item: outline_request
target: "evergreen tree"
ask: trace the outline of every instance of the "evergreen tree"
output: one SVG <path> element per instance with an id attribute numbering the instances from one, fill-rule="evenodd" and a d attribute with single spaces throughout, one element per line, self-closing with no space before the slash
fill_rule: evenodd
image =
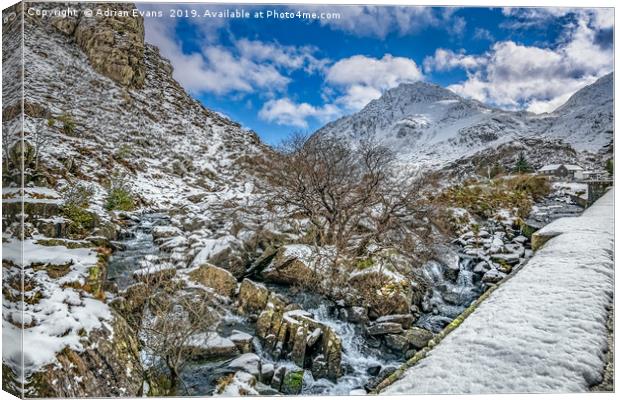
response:
<path id="1" fill-rule="evenodd" d="M 610 174 L 609 175 L 613 176 L 614 172 L 614 163 L 613 159 L 608 159 L 605 166 L 606 171 Z"/>
<path id="2" fill-rule="evenodd" d="M 524 152 L 520 152 L 517 161 L 515 165 L 515 172 L 520 173 L 525 173 L 533 171 L 530 165 L 525 156 Z"/>

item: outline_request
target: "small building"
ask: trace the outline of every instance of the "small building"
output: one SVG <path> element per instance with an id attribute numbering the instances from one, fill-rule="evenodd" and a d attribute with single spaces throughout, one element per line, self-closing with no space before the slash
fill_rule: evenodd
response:
<path id="1" fill-rule="evenodd" d="M 588 181 L 591 180 L 603 180 L 608 178 L 608 173 L 605 171 L 599 170 L 595 170 L 597 171 L 577 171 L 575 174 L 575 179 L 580 180 L 584 180 Z"/>
<path id="2" fill-rule="evenodd" d="M 537 174 L 551 177 L 567 179 L 573 180 L 578 179 L 584 179 L 577 177 L 582 175 L 584 170 L 580 166 L 572 164 L 550 164 L 542 167 L 537 171 Z"/>

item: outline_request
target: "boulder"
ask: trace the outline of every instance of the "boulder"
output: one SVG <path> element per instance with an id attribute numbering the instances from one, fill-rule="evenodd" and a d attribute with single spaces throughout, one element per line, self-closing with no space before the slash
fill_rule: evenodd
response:
<path id="1" fill-rule="evenodd" d="M 280 297 L 272 294 L 265 309 L 258 317 L 256 330 L 257 336 L 263 340 L 263 347 L 265 351 L 270 353 L 275 360 L 284 357 L 288 357 L 300 367 L 310 364 L 310 368 L 317 373 L 312 375 L 317 379 L 325 377 L 329 379 L 336 380 L 341 374 L 341 341 L 337 334 L 329 327 L 313 319 L 311 314 L 303 310 L 295 309 L 284 311 L 289 308 Z M 320 360 L 325 364 L 312 366 L 317 356 L 321 356 Z"/>
<path id="2" fill-rule="evenodd" d="M 200 284 L 213 289 L 217 294 L 228 297 L 234 296 L 237 286 L 237 280 L 229 271 L 209 264 L 205 264 L 193 270 L 189 274 L 189 278 Z"/>
<path id="3" fill-rule="evenodd" d="M 281 390 L 282 384 L 284 380 L 284 377 L 286 373 L 286 368 L 283 366 L 279 366 L 279 367 L 275 369 L 271 383 L 271 387 L 280 392 Z"/>
<path id="4" fill-rule="evenodd" d="M 495 269 L 491 269 L 483 275 L 482 280 L 483 282 L 488 283 L 494 284 L 500 282 L 506 275 L 506 274 L 502 272 Z"/>
<path id="5" fill-rule="evenodd" d="M 381 369 L 381 370 L 377 376 L 371 379 L 364 385 L 364 389 L 365 389 L 369 392 L 373 391 L 376 387 L 378 385 L 384 380 L 396 371 L 396 367 L 389 366 L 391 367 L 386 367 Z"/>
<path id="6" fill-rule="evenodd" d="M 519 263 L 520 259 L 520 254 L 518 253 L 509 253 L 507 254 L 500 253 L 496 254 L 492 254 L 491 257 L 492 260 L 498 263 L 505 263 L 511 265 L 515 265 Z"/>
<path id="7" fill-rule="evenodd" d="M 375 366 L 368 367 L 366 371 L 369 375 L 373 376 L 377 376 L 382 368 L 381 365 L 373 365 Z"/>
<path id="8" fill-rule="evenodd" d="M 459 262 L 454 262 L 456 263 L 451 263 L 445 264 L 443 269 L 444 277 L 452 282 L 456 282 L 457 280 L 460 269 Z"/>
<path id="9" fill-rule="evenodd" d="M 347 319 L 349 322 L 358 323 L 364 323 L 368 322 L 368 312 L 366 308 L 365 307 L 353 306 L 348 311 L 347 315 Z"/>
<path id="10" fill-rule="evenodd" d="M 239 307 L 238 311 L 242 314 L 257 314 L 264 310 L 267 305 L 269 297 L 269 290 L 264 286 L 254 282 L 246 278 L 242 282 L 239 291 Z"/>
<path id="11" fill-rule="evenodd" d="M 67 348 L 57 355 L 56 363 L 50 365 L 28 377 L 25 387 L 26 392 L 39 397 L 69 398 L 88 397 L 121 397 L 125 396 L 138 397 L 142 388 L 143 372 L 140 360 L 139 339 L 121 315 L 112 309 L 112 320 L 105 328 L 94 330 L 82 339 L 85 350 L 80 352 Z"/>
<path id="12" fill-rule="evenodd" d="M 265 363 L 261 365 L 261 373 L 260 378 L 261 382 L 266 383 L 270 383 L 272 380 L 274 375 L 274 371 L 275 369 L 273 364 L 271 363 Z"/>
<path id="13" fill-rule="evenodd" d="M 196 334 L 189 338 L 185 345 L 194 360 L 205 360 L 221 358 L 230 358 L 239 355 L 239 351 L 234 342 L 229 339 L 221 337 L 220 335 L 214 332 L 209 332 L 207 333 Z"/>
<path id="14" fill-rule="evenodd" d="M 427 346 L 428 342 L 433 338 L 433 333 L 425 329 L 417 327 L 413 327 L 404 332 L 404 336 L 409 345 L 414 348 L 418 350 L 423 348 Z"/>
<path id="15" fill-rule="evenodd" d="M 386 334 L 385 337 L 385 342 L 388 347 L 393 350 L 399 353 L 404 351 L 408 348 L 409 344 L 407 339 L 404 335 L 390 334 Z"/>
<path id="16" fill-rule="evenodd" d="M 233 330 L 231 335 L 227 338 L 232 341 L 237 347 L 241 353 L 250 353 L 252 350 L 252 343 L 253 337 L 247 333 L 236 330 Z"/>
<path id="17" fill-rule="evenodd" d="M 481 261 L 474 266 L 473 271 L 474 273 L 481 274 L 481 275 L 491 269 L 491 267 L 488 262 L 484 261 Z"/>
<path id="18" fill-rule="evenodd" d="M 229 363 L 229 367 L 237 370 L 241 370 L 246 372 L 258 378 L 260 377 L 261 371 L 261 360 L 259 356 L 253 353 L 246 353 L 236 358 Z"/>
<path id="19" fill-rule="evenodd" d="M 375 323 L 367 326 L 367 333 L 372 336 L 376 336 L 390 334 L 397 334 L 403 332 L 402 324 L 394 322 L 384 322 L 382 323 Z"/>
<path id="20" fill-rule="evenodd" d="M 260 396 L 275 396 L 280 395 L 280 392 L 269 386 L 261 382 L 258 382 L 255 387 L 254 389 L 257 391 Z"/>
<path id="21" fill-rule="evenodd" d="M 408 328 L 413 324 L 413 316 L 410 314 L 394 314 L 392 315 L 382 316 L 376 320 L 376 323 L 391 322 L 400 323 L 404 330 Z"/>
<path id="22" fill-rule="evenodd" d="M 310 246 L 304 245 L 288 245 L 280 248 L 273 257 L 267 267 L 262 270 L 261 275 L 265 281 L 290 285 L 303 284 L 319 280 L 320 276 L 317 274 L 314 257 L 316 256 L 314 251 Z"/>

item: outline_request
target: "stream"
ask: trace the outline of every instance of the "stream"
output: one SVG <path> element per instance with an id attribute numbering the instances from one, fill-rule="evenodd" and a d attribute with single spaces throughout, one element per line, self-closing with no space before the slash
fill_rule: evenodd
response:
<path id="1" fill-rule="evenodd" d="M 405 359 L 404 354 L 395 354 L 384 347 L 378 339 L 364 334 L 364 326 L 339 319 L 339 307 L 333 302 L 315 294 L 292 290 L 288 286 L 266 284 L 270 290 L 282 295 L 312 314 L 314 319 L 333 329 L 342 340 L 342 363 L 343 373 L 336 383 L 326 379 L 315 380 L 307 369 L 304 373 L 302 394 L 347 395 L 362 388 L 375 377 L 379 368 L 400 366 Z M 450 268 L 432 260 L 424 268 L 423 273 L 431 287 L 424 299 L 415 325 L 435 333 L 439 332 L 483 293 L 485 286 L 480 275 L 474 271 L 477 258 L 458 252 L 458 268 Z M 147 263 L 155 261 L 160 257 L 159 249 L 153 241 L 152 227 L 170 224 L 169 219 L 165 214 L 144 214 L 126 230 L 116 245 L 118 250 L 114 252 L 109 262 L 108 277 L 121 290 L 134 283 L 132 273 Z M 220 377 L 235 372 L 228 365 L 232 358 L 190 363 L 181 376 L 191 396 L 203 396 L 212 394 Z M 231 311 L 226 311 L 215 330 L 225 338 L 236 332 L 244 332 L 254 337 L 252 344 L 253 352 L 260 356 L 263 364 L 271 363 L 275 366 L 294 366 L 290 360 L 274 360 L 269 353 L 263 350 L 260 342 L 255 336 L 256 323 Z M 556 213 L 566 210 L 570 213 L 576 211 L 569 207 L 558 207 L 554 204 L 544 204 Z"/>

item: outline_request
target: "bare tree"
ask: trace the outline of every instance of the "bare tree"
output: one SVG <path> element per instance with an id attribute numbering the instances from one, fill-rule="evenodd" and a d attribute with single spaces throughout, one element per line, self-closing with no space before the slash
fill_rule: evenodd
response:
<path id="1" fill-rule="evenodd" d="M 184 289 L 178 286 L 178 283 L 161 274 L 161 278 L 153 277 L 146 279 L 145 303 L 142 321 L 143 345 L 148 355 L 146 365 L 152 369 L 159 369 L 162 365 L 167 369 L 170 382 L 169 394 L 176 395 L 180 385 L 188 392 L 182 378 L 182 373 L 188 362 L 197 356 L 200 351 L 201 342 L 206 340 L 208 332 L 213 330 L 215 319 L 212 297 L 208 292 L 198 289 Z"/>
<path id="2" fill-rule="evenodd" d="M 285 142 L 280 152 L 264 163 L 261 171 L 270 184 L 269 202 L 285 217 L 297 215 L 307 218 L 312 227 L 314 244 L 318 246 L 332 245 L 341 254 L 359 256 L 365 253 L 367 245 L 373 242 L 383 248 L 394 247 L 413 258 L 420 257 L 429 250 L 428 242 L 431 238 L 431 223 L 433 208 L 427 190 L 435 181 L 425 174 L 418 177 L 407 176 L 395 170 L 395 157 L 387 148 L 369 140 L 362 141 L 355 149 L 341 139 L 316 135 L 311 137 L 295 134 Z"/>

